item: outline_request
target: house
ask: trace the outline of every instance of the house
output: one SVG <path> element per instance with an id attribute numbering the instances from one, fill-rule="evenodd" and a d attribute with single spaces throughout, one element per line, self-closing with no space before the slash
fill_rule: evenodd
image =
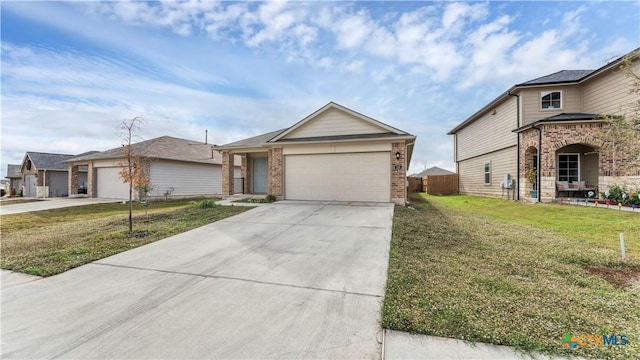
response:
<path id="1" fill-rule="evenodd" d="M 9 180 L 9 187 L 7 194 L 17 194 L 21 192 L 23 183 L 22 180 L 21 165 L 17 164 L 7 164 L 7 175 L 5 178 Z"/>
<path id="2" fill-rule="evenodd" d="M 68 195 L 68 169 L 64 161 L 72 158 L 78 155 L 35 152 L 29 151 L 24 156 L 20 170 L 23 187 L 23 196 L 28 197 L 60 197 Z M 80 169 L 79 175 L 79 183 L 83 184 L 87 177 L 86 170 Z"/>
<path id="3" fill-rule="evenodd" d="M 528 198 L 532 186 L 525 178 L 528 171 L 536 170 L 537 178 L 536 201 L 550 201 L 561 195 L 559 191 L 561 184 L 574 184 L 574 188 L 592 192 L 604 191 L 614 184 L 625 184 L 633 188 L 640 187 L 640 170 L 619 161 L 617 167 L 611 156 L 601 151 L 603 141 L 600 135 L 608 126 L 605 116 L 625 116 L 638 97 L 631 93 L 634 81 L 625 75 L 620 66 L 624 62 L 622 57 L 596 70 L 564 70 L 513 86 L 453 129 L 448 133 L 454 136 L 454 158 L 459 176 L 459 193 L 501 197 L 505 189 L 515 191 L 518 199 Z M 639 48 L 627 54 L 632 60 L 632 67 L 636 73 L 640 73 Z M 639 154 L 625 154 L 630 157 Z"/>
<path id="4" fill-rule="evenodd" d="M 157 198 L 203 196 L 222 194 L 222 156 L 209 144 L 167 136 L 160 137 L 140 142 L 131 145 L 131 154 L 146 159 L 149 164 L 148 174 L 152 188 L 151 197 Z M 121 180 L 120 173 L 127 160 L 122 146 L 108 150 L 72 158 L 66 161 L 66 165 L 69 172 L 69 194 L 77 194 L 78 184 L 82 181 L 79 169 L 83 165 L 88 168 L 87 185 L 87 196 L 92 197 L 122 199 L 129 199 L 129 185 Z M 233 173 L 236 177 L 240 177 L 240 170 L 239 165 Z M 139 198 L 139 194 L 134 194 L 135 199 Z"/>
<path id="5" fill-rule="evenodd" d="M 356 112 L 338 104 L 331 102 L 290 127 L 216 147 L 221 152 L 223 159 L 223 194 L 230 195 L 234 193 L 232 168 L 235 164 L 233 154 L 241 157 L 241 175 L 244 180 L 244 193 L 271 194 L 280 199 L 391 202 L 406 204 L 406 172 L 410 162 L 416 137 L 408 133 Z"/>
<path id="6" fill-rule="evenodd" d="M 421 172 L 416 174 L 410 175 L 412 177 L 421 178 L 429 176 L 448 175 L 456 174 L 454 172 L 434 166 L 430 168 L 426 169 Z"/>

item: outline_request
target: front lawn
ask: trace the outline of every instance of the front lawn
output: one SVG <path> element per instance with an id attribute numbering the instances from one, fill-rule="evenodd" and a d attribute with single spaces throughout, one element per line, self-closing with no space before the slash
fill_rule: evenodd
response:
<path id="1" fill-rule="evenodd" d="M 570 354 L 593 358 L 640 358 L 640 294 L 637 284 L 640 267 L 640 215 L 609 210 L 560 205 L 528 205 L 470 196 L 433 196 L 412 194 L 412 208 L 396 207 L 395 213 L 386 294 L 383 306 L 383 326 L 390 329 L 490 343 L 515 346 L 522 350 L 532 350 L 564 355 Z M 562 343 L 565 332 L 574 335 L 626 335 L 631 344 L 624 346 L 581 346 L 569 351 Z M 628 246 L 626 263 L 620 260 L 618 233 L 623 230 Z"/>
<path id="2" fill-rule="evenodd" d="M 51 276 L 81 265 L 165 238 L 246 211 L 248 207 L 218 206 L 210 208 L 201 208 L 193 204 L 193 200 L 172 200 L 151 203 L 146 217 L 142 206 L 137 203 L 134 213 L 134 237 L 128 234 L 128 204 L 115 203 L 99 204 L 1 216 L 0 222 L 1 268 L 41 276 Z"/>

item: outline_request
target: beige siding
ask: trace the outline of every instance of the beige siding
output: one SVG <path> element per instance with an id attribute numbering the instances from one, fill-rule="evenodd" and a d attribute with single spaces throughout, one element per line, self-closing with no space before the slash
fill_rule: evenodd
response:
<path id="1" fill-rule="evenodd" d="M 471 194 L 500 197 L 503 195 L 503 191 L 501 187 L 501 183 L 505 174 L 510 174 L 515 181 L 517 166 L 516 162 L 517 156 L 516 146 L 503 150 L 462 161 L 458 163 L 459 179 L 459 192 L 463 194 Z M 484 185 L 484 165 L 486 161 L 491 161 L 491 185 Z M 504 193 L 506 197 L 506 190 Z"/>
<path id="2" fill-rule="evenodd" d="M 516 127 L 516 121 L 517 117 L 516 108 L 516 97 L 506 99 L 506 100 L 496 107 L 494 116 L 492 110 L 468 126 L 459 131 L 456 136 L 457 146 L 456 160 L 460 161 L 472 157 L 484 154 L 511 146 L 516 145 L 517 141 L 517 135 L 512 132 Z"/>
<path id="3" fill-rule="evenodd" d="M 541 87 L 539 88 L 525 89 L 520 92 L 520 96 L 522 103 L 522 125 L 526 125 L 535 121 L 563 113 L 578 113 L 583 112 L 582 107 L 582 91 L 580 85 L 573 85 L 569 86 Z M 559 109 L 547 110 L 541 108 L 541 103 L 540 99 L 542 91 L 562 91 L 562 107 Z"/>
<path id="4" fill-rule="evenodd" d="M 391 151 L 391 142 L 374 142 L 372 143 L 368 142 L 366 143 L 342 143 L 324 144 L 302 145 L 294 145 L 283 147 L 283 155 L 302 154 L 336 153 L 365 152 Z"/>
<path id="5" fill-rule="evenodd" d="M 153 188 L 152 196 L 163 196 L 167 191 L 171 191 L 171 196 L 186 196 L 222 194 L 222 172 L 221 165 L 180 162 L 174 161 L 156 161 L 151 164 L 150 178 Z M 234 169 L 234 177 L 240 177 L 240 168 L 236 166 Z"/>
<path id="6" fill-rule="evenodd" d="M 357 118 L 337 109 L 330 109 L 312 119 L 286 136 L 286 139 L 311 137 L 345 135 L 384 133 L 389 131 L 361 119 Z"/>
<path id="7" fill-rule="evenodd" d="M 631 94 L 632 82 L 631 78 L 627 78 L 620 69 L 616 67 L 612 70 L 588 80 L 583 86 L 584 108 L 584 113 L 607 114 L 614 114 L 619 115 L 624 113 L 624 106 L 637 99 L 637 95 Z M 635 69 L 636 73 L 640 73 L 640 62 L 635 62 Z"/>

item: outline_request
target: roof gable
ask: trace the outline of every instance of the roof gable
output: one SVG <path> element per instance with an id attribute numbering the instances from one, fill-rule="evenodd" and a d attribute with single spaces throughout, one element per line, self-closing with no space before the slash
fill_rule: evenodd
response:
<path id="1" fill-rule="evenodd" d="M 289 141 L 296 139 L 302 139 L 325 138 L 347 136 L 356 138 L 359 135 L 383 134 L 396 135 L 409 135 L 407 133 L 349 109 L 336 103 L 331 102 L 274 137 L 268 142 Z"/>
<path id="2" fill-rule="evenodd" d="M 8 164 L 7 167 L 7 174 L 6 178 L 21 178 L 22 176 L 21 169 L 21 165 L 17 164 Z"/>
<path id="3" fill-rule="evenodd" d="M 39 170 L 55 170 L 68 171 L 68 166 L 63 162 L 74 157 L 74 155 L 66 154 L 55 154 L 49 153 L 31 152 L 27 152 L 23 161 L 24 165 L 28 158 L 31 162 L 32 166 Z"/>

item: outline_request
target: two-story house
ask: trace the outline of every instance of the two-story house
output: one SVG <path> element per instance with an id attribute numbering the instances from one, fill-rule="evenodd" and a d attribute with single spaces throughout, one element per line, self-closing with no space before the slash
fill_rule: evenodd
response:
<path id="1" fill-rule="evenodd" d="M 511 192 L 511 199 L 529 198 L 532 185 L 525 177 L 530 170 L 536 170 L 537 201 L 550 201 L 560 196 L 561 184 L 569 184 L 574 189 L 592 190 L 596 194 L 615 184 L 623 184 L 632 189 L 640 189 L 640 169 L 619 161 L 617 166 L 611 156 L 600 150 L 603 144 L 601 133 L 608 125 L 606 117 L 625 116 L 639 96 L 631 92 L 634 82 L 620 67 L 626 57 L 632 60 L 631 66 L 635 74 L 640 73 L 640 48 L 596 70 L 564 70 L 513 86 L 447 133 L 454 136 L 454 158 L 459 176 L 459 193 L 501 197 Z M 629 159 L 640 154 L 627 154 Z M 505 175 L 513 180 L 505 182 Z"/>

